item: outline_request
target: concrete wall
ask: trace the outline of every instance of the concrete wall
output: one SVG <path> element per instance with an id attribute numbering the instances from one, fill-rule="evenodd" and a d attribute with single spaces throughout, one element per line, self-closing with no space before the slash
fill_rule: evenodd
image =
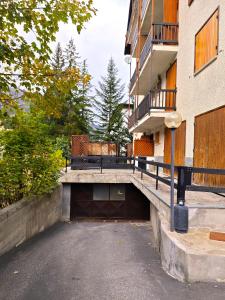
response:
<path id="1" fill-rule="evenodd" d="M 178 89 L 177 100 L 177 110 L 182 113 L 183 119 L 187 121 L 186 152 L 186 157 L 193 157 L 194 137 L 194 117 L 200 114 L 221 106 L 225 104 L 225 79 L 224 75 L 225 65 L 225 0 L 195 0 L 189 8 L 188 1 L 179 1 L 180 5 L 179 14 L 179 48 L 177 60 L 177 85 Z M 194 74 L 195 35 L 216 9 L 219 5 L 219 46 L 217 59 L 198 74 Z"/>
<path id="2" fill-rule="evenodd" d="M 24 199 L 0 211 L 0 256 L 15 247 L 19 245 L 33 236 L 38 233 L 49 227 L 61 219 L 62 211 L 61 195 L 62 189 L 60 185 L 52 194 L 46 195 L 41 197 L 37 197 L 30 199 Z"/>

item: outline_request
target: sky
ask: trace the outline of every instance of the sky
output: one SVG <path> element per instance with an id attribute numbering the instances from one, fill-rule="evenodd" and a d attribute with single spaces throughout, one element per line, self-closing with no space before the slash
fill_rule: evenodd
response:
<path id="1" fill-rule="evenodd" d="M 98 10 L 97 15 L 90 20 L 85 26 L 85 28 L 78 36 L 75 26 L 71 24 L 66 25 L 62 24 L 59 32 L 57 35 L 57 41 L 64 45 L 72 38 L 74 39 L 79 53 L 82 59 L 87 59 L 87 63 L 89 68 L 89 72 L 92 76 L 92 85 L 97 85 L 102 76 L 106 75 L 106 70 L 109 58 L 113 56 L 119 72 L 119 76 L 126 85 L 127 86 L 129 82 L 129 66 L 125 63 L 124 58 L 125 37 L 127 24 L 129 5 L 130 0 L 94 0 L 94 7 Z"/>

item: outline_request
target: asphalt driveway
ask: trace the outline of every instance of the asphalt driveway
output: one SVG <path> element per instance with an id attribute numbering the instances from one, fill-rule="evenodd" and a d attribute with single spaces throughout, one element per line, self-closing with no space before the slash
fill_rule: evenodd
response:
<path id="1" fill-rule="evenodd" d="M 148 300 L 180 299 L 205 300 L 225 300 L 225 284 L 186 284 L 180 283 L 166 275 L 160 265 L 159 256 L 152 247 L 151 238 L 151 228 L 149 223 L 113 223 L 81 222 L 68 224 L 57 224 L 50 229 L 27 242 L 21 246 L 0 258 L 0 300 L 7 300 L 17 299 L 30 300 L 118 300 Z"/>

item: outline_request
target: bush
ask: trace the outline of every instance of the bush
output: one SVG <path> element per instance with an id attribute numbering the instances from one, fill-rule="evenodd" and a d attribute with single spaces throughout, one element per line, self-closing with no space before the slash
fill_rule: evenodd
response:
<path id="1" fill-rule="evenodd" d="M 45 123 L 42 115 L 33 115 L 30 113 L 19 112 L 13 120 L 12 129 L 10 130 L 4 130 L 0 132 L 0 149 L 3 149 L 3 156 L 0 160 L 0 207 L 2 208 L 21 199 L 25 196 L 34 195 L 38 195 L 51 192 L 57 184 L 63 164 L 62 151 L 53 146 L 53 143 L 48 133 L 49 128 Z"/>

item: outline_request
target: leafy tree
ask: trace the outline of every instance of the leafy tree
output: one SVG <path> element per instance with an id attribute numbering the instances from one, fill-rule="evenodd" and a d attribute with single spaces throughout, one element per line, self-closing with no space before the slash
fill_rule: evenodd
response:
<path id="1" fill-rule="evenodd" d="M 42 113 L 36 114 L 21 112 L 17 112 L 16 116 L 12 118 L 11 130 L 4 130 L 0 131 L 0 147 L 3 152 L 3 157 L 0 161 L 0 208 L 4 207 L 14 202 L 19 200 L 25 196 L 38 195 L 49 192 L 56 186 L 60 174 L 60 170 L 63 166 L 62 152 L 54 147 L 49 134 L 49 126 L 44 122 L 44 117 Z"/>
<path id="2" fill-rule="evenodd" d="M 0 88 L 1 92 L 0 97 L 1 103 L 5 105 L 14 104 L 13 98 L 10 92 L 10 88 L 27 90 L 38 93 L 39 97 L 45 92 L 46 88 L 53 85 L 55 76 L 55 71 L 51 69 L 49 62 L 51 54 L 50 43 L 55 40 L 55 36 L 59 29 L 60 22 L 68 23 L 70 21 L 76 26 L 79 33 L 84 25 L 96 11 L 93 7 L 93 0 L 85 0 L 83 1 L 75 0 L 2 0 L 0 3 L 0 65 L 1 69 L 0 80 Z M 62 90 L 69 87 L 65 85 L 65 78 L 73 78 L 77 83 L 77 74 L 74 70 L 70 70 L 62 75 L 60 83 L 64 83 Z M 27 34 L 34 37 L 30 43 L 26 37 Z"/>
<path id="3" fill-rule="evenodd" d="M 96 138 L 105 141 L 109 141 L 114 142 L 118 144 L 123 147 L 129 141 L 129 137 L 128 133 L 127 126 L 123 112 L 124 86 L 121 81 L 118 77 L 118 71 L 115 64 L 112 58 L 109 61 L 107 69 L 107 76 L 103 77 L 101 82 L 99 82 L 99 89 L 96 89 L 97 98 L 95 101 L 95 106 L 97 113 L 98 127 L 96 131 Z"/>

